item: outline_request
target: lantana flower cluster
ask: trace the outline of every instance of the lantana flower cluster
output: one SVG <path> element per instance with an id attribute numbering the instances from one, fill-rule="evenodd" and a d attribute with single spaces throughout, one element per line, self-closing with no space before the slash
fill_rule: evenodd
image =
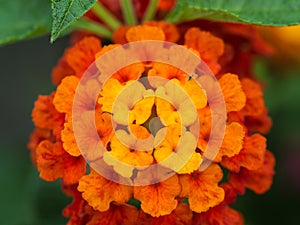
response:
<path id="1" fill-rule="evenodd" d="M 86 36 L 67 49 L 52 73 L 52 78 L 57 87 L 55 91 L 48 95 L 40 95 L 33 106 L 32 117 L 35 127 L 28 144 L 32 160 L 38 169 L 41 178 L 47 181 L 61 180 L 62 189 L 66 195 L 73 198 L 73 202 L 63 210 L 63 215 L 69 218 L 68 225 L 124 224 L 128 225 L 155 224 L 213 225 L 234 224 L 239 225 L 244 223 L 242 214 L 231 207 L 238 195 L 244 195 L 247 188 L 261 195 L 271 187 L 274 172 L 275 158 L 267 148 L 265 135 L 269 130 L 272 123 L 265 105 L 261 85 L 253 79 L 249 66 L 253 54 L 259 52 L 268 52 L 269 49 L 257 35 L 254 28 L 250 26 L 214 23 L 212 27 L 219 27 L 223 29 L 205 29 L 209 23 L 202 20 L 202 28 L 194 27 L 187 23 L 177 27 L 169 23 L 153 21 L 134 26 L 123 26 L 114 32 L 113 39 L 114 43 L 103 47 L 99 38 L 92 36 Z M 224 98 L 226 109 L 226 121 L 224 138 L 218 153 L 209 166 L 203 171 L 199 170 L 212 130 L 212 113 L 205 89 L 198 85 L 192 77 L 174 66 L 159 62 L 141 62 L 126 66 L 115 73 L 107 80 L 100 92 L 93 110 L 98 137 L 105 149 L 100 158 L 107 162 L 114 173 L 116 179 L 124 177 L 134 181 L 140 175 L 133 170 L 129 171 L 109 161 L 113 158 L 135 167 L 160 164 L 175 174 L 166 179 L 146 185 L 128 185 L 110 180 L 100 174 L 86 161 L 81 149 L 77 145 L 73 124 L 73 106 L 76 90 L 84 73 L 93 62 L 107 52 L 123 44 L 148 40 L 156 40 L 177 43 L 201 57 L 216 77 Z M 155 145 L 145 151 L 137 151 L 127 132 L 116 132 L 113 121 L 127 125 L 136 138 L 143 139 L 153 137 Z M 129 117 L 113 113 L 114 104 L 118 97 L 127 87 L 134 87 L 135 93 L 123 99 L 122 112 L 126 111 Z M 177 156 L 177 163 L 185 155 L 184 151 L 194 145 L 193 151 L 182 167 L 178 167 L 176 163 L 163 163 L 170 154 Z M 184 114 L 190 107 L 173 88 L 174 84 L 186 92 L 196 109 L 195 114 Z M 196 138 L 192 133 L 194 120 L 199 120 L 200 128 Z M 160 77 L 169 81 L 163 84 L 152 82 L 152 77 Z M 100 159 L 91 151 L 88 157 L 90 162 Z M 98 146 L 96 140 L 87 140 L 91 146 Z M 137 81 L 141 78 L 148 80 L 147 86 Z M 245 50 L 239 47 L 242 42 L 249 47 Z M 127 146 L 120 141 L 120 136 L 127 141 Z M 159 118 L 156 125 L 150 121 L 154 118 Z M 147 179 L 151 180 L 153 174 L 149 173 Z M 183 129 L 181 124 L 185 124 L 188 129 Z M 240 60 L 242 55 L 246 60 Z M 159 140 L 154 139 L 164 136 Z"/>

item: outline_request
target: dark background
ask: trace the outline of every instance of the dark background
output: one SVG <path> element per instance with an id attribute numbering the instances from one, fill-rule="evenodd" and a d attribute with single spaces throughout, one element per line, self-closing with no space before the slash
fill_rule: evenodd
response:
<path id="1" fill-rule="evenodd" d="M 64 225 L 67 220 L 61 216 L 61 209 L 71 201 L 61 193 L 59 182 L 49 183 L 40 180 L 37 171 L 31 163 L 26 145 L 29 135 L 33 128 L 30 115 L 35 100 L 39 94 L 48 94 L 54 89 L 50 76 L 51 70 L 61 55 L 68 42 L 68 38 L 60 39 L 53 44 L 49 44 L 49 37 L 45 37 L 37 39 L 18 43 L 0 48 L 1 75 L 0 88 L 1 107 L 0 116 L 0 146 L 1 150 L 0 163 L 0 225 Z M 237 203 L 234 207 L 242 212 L 245 217 L 246 225 L 275 225 L 280 224 L 289 225 L 300 224 L 300 114 L 300 67 L 293 62 L 293 69 L 285 65 L 283 69 L 264 60 L 258 59 L 255 68 L 266 84 L 265 96 L 273 121 L 273 128 L 268 137 L 268 148 L 275 154 L 277 162 L 276 167 L 276 174 L 272 189 L 264 195 L 255 195 L 249 190 L 245 196 L 239 197 Z"/>

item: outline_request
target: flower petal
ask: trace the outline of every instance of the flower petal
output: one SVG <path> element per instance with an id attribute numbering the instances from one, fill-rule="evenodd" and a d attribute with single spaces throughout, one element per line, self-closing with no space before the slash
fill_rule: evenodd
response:
<path id="1" fill-rule="evenodd" d="M 142 41 L 145 40 L 160 40 L 164 41 L 165 39 L 165 35 L 162 29 L 161 28 L 147 25 L 139 25 L 137 26 L 132 27 L 127 31 L 126 36 L 126 38 L 128 42 Z"/>
<path id="2" fill-rule="evenodd" d="M 222 205 L 211 208 L 209 211 L 199 214 L 195 214 L 193 222 L 193 224 L 210 225 L 244 225 L 244 221 L 243 217 L 241 213 L 231 208 L 227 205 Z"/>
<path id="3" fill-rule="evenodd" d="M 154 225 L 190 225 L 192 224 L 192 220 L 193 214 L 191 210 L 189 208 L 188 204 L 183 203 L 179 203 L 177 207 L 172 212 L 170 215 L 161 216 L 156 218 L 153 218 L 149 224 Z M 137 224 L 141 225 L 139 220 Z M 141 217 L 140 220 L 142 219 Z"/>
<path id="4" fill-rule="evenodd" d="M 244 107 L 246 102 L 246 98 L 245 94 L 242 89 L 242 87 L 237 75 L 236 75 L 229 73 L 225 74 L 219 79 L 219 83 L 221 87 L 223 94 L 226 106 L 227 112 L 235 111 L 239 111 L 240 110 Z"/>
<path id="5" fill-rule="evenodd" d="M 134 198 L 141 201 L 141 207 L 144 212 L 149 214 L 154 217 L 156 217 L 170 214 L 177 206 L 177 202 L 176 197 L 180 193 L 181 189 L 177 175 L 176 174 L 171 177 L 159 183 L 151 185 L 145 186 L 134 186 Z"/>
<path id="6" fill-rule="evenodd" d="M 72 184 L 77 183 L 80 178 L 85 174 L 86 170 L 86 164 L 85 160 L 81 157 L 73 157 L 63 150 L 61 142 L 52 143 L 47 140 L 43 140 L 39 145 L 36 150 L 37 156 L 37 168 L 40 173 L 40 177 L 48 181 L 53 181 L 59 178 L 63 178 L 63 182 L 66 184 Z"/>
<path id="7" fill-rule="evenodd" d="M 232 173 L 229 178 L 231 183 L 239 192 L 243 194 L 244 192 L 244 188 L 246 187 L 252 190 L 256 193 L 258 194 L 262 194 L 269 190 L 270 186 L 272 185 L 274 173 L 275 159 L 273 155 L 270 151 L 266 151 L 265 154 L 264 164 L 258 169 L 256 170 L 248 170 L 245 168 L 241 168 L 240 172 L 238 173 Z"/>
<path id="8" fill-rule="evenodd" d="M 89 221 L 86 225 L 118 225 L 122 224 L 127 225 L 136 225 L 137 218 L 139 213 L 137 209 L 133 206 L 129 205 L 118 205 L 112 204 L 109 210 L 108 210 L 104 212 L 95 212 L 91 219 Z"/>
<path id="9" fill-rule="evenodd" d="M 222 165 L 231 171 L 235 172 L 239 172 L 241 166 L 246 168 L 249 170 L 255 170 L 262 166 L 263 165 L 266 149 L 266 138 L 259 134 L 255 134 L 249 137 L 245 137 L 243 148 L 238 155 L 236 155 L 230 158 L 228 157 L 224 157 L 222 163 Z"/>
<path id="10" fill-rule="evenodd" d="M 85 37 L 71 48 L 67 50 L 65 54 L 66 60 L 69 66 L 74 70 L 76 75 L 80 77 L 94 61 L 96 53 L 100 51 L 101 49 L 101 44 L 100 40 L 94 37 Z"/>
<path id="11" fill-rule="evenodd" d="M 191 28 L 185 33 L 184 40 L 185 38 L 185 43 L 188 47 L 196 50 L 200 53 L 200 57 L 207 63 L 209 67 L 215 75 L 220 70 L 220 66 L 218 62 L 219 57 L 223 54 L 224 50 L 224 45 L 223 40 L 213 35 L 209 32 L 203 31 L 197 28 Z"/>
<path id="12" fill-rule="evenodd" d="M 216 164 L 211 164 L 207 169 L 202 172 L 197 171 L 189 175 L 185 174 L 179 176 L 181 187 L 182 185 L 182 192 L 180 193 L 180 197 L 187 197 L 192 211 L 200 213 L 206 211 L 210 208 L 215 206 L 221 203 L 224 199 L 224 192 L 223 188 L 219 187 L 218 183 L 222 179 L 223 175 L 221 168 Z"/>
<path id="13" fill-rule="evenodd" d="M 78 191 L 83 192 L 82 196 L 88 203 L 91 206 L 96 210 L 103 212 L 109 210 L 111 202 L 126 203 L 132 196 L 132 187 L 119 184 L 109 180 L 99 175 L 94 171 L 92 169 L 90 174 L 82 177 L 79 182 Z"/>
<path id="14" fill-rule="evenodd" d="M 223 140 L 222 145 L 218 154 L 214 160 L 214 161 L 219 162 L 221 161 L 223 156 L 231 157 L 238 154 L 241 150 L 243 146 L 243 141 L 245 133 L 242 125 L 238 123 L 234 122 L 226 126 L 226 128 L 225 135 Z"/>
<path id="15" fill-rule="evenodd" d="M 61 83 L 57 88 L 57 90 L 54 97 L 53 102 L 54 105 L 58 112 L 65 113 L 71 116 L 72 114 L 73 101 L 75 94 L 78 83 L 79 85 L 79 80 L 77 77 L 73 76 L 68 76 L 63 79 Z"/>
<path id="16" fill-rule="evenodd" d="M 172 42 L 177 42 L 180 36 L 179 37 L 179 32 L 176 26 L 170 23 L 168 23 L 164 21 L 147 21 L 143 23 L 143 24 L 147 25 L 161 28 L 165 35 L 165 41 Z"/>

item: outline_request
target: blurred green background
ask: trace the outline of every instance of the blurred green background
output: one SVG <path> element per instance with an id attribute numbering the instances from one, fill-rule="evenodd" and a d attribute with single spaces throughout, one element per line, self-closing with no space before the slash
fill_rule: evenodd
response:
<path id="1" fill-rule="evenodd" d="M 61 209 L 71 201 L 62 194 L 58 182 L 48 183 L 40 180 L 36 169 L 32 166 L 26 146 L 29 134 L 34 129 L 31 120 L 31 111 L 35 100 L 39 94 L 49 94 L 54 88 L 51 82 L 50 73 L 52 69 L 68 44 L 68 37 L 61 39 L 49 45 L 49 37 L 44 37 L 37 39 L 18 43 L 0 48 L 1 76 L 0 88 L 1 106 L 0 146 L 1 150 L 0 165 L 0 225 L 61 225 L 66 224 L 66 219 L 61 216 Z M 273 120 L 273 128 L 268 136 L 268 147 L 275 155 L 277 160 L 276 173 L 272 189 L 264 195 L 256 195 L 249 190 L 245 196 L 238 197 L 238 201 L 234 207 L 244 213 L 246 225 L 275 225 L 279 224 L 290 225 L 299 224 L 300 218 L 300 111 L 300 66 L 295 63 L 291 66 L 279 66 L 264 59 L 257 59 L 255 68 L 266 85 L 265 90 L 265 98 Z"/>

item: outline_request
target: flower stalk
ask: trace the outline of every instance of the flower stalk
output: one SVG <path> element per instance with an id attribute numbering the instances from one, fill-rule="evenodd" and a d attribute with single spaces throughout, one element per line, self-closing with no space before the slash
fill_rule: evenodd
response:
<path id="1" fill-rule="evenodd" d="M 121 22 L 105 8 L 101 3 L 97 1 L 93 7 L 92 10 L 93 14 L 94 13 L 106 24 L 113 30 L 116 30 L 120 25 L 121 27 Z"/>
<path id="2" fill-rule="evenodd" d="M 133 5 L 131 0 L 121 0 L 120 2 L 121 4 L 123 15 L 125 22 L 128 25 L 133 25 L 137 24 L 137 20 L 134 9 Z"/>
<path id="3" fill-rule="evenodd" d="M 88 19 L 81 18 L 73 24 L 73 27 L 78 30 L 84 31 L 91 32 L 102 37 L 110 39 L 112 35 L 112 32 L 103 26 L 98 23 L 92 21 Z"/>

